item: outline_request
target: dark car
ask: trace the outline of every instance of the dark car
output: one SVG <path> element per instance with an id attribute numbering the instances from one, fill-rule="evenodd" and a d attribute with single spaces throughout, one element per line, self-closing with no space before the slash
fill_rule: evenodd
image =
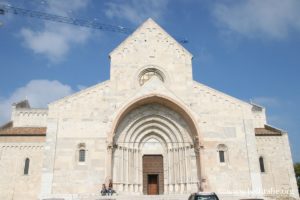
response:
<path id="1" fill-rule="evenodd" d="M 219 199 L 215 193 L 210 193 L 198 192 L 200 193 L 195 193 L 191 194 L 188 200 L 219 200 Z"/>

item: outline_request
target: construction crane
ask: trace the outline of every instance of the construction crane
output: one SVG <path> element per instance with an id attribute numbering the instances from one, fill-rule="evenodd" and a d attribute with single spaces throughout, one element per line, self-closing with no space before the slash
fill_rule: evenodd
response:
<path id="1" fill-rule="evenodd" d="M 117 26 L 100 23 L 92 20 L 87 20 L 68 17 L 51 14 L 43 12 L 30 10 L 22 8 L 20 8 L 8 5 L 0 4 L 0 15 L 4 15 L 7 13 L 11 13 L 17 15 L 45 20 L 74 25 L 88 28 L 97 29 L 104 31 L 117 32 L 117 33 L 130 34 L 133 32 L 133 29 L 126 28 L 121 26 Z M 188 39 L 179 39 L 175 39 L 182 44 L 188 43 Z M 2 25 L 1 21 L 0 23 L 0 27 Z"/>

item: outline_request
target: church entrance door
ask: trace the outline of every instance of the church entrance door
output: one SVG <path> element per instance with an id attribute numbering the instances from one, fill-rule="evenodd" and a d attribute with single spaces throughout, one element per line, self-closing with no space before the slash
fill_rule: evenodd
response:
<path id="1" fill-rule="evenodd" d="M 153 195 L 163 194 L 164 192 L 164 183 L 163 156 L 161 155 L 144 155 L 143 158 L 143 192 L 144 194 Z"/>
<path id="2" fill-rule="evenodd" d="M 148 195 L 155 195 L 159 194 L 158 191 L 159 193 L 158 188 L 158 175 L 156 174 L 154 175 L 148 175 Z"/>

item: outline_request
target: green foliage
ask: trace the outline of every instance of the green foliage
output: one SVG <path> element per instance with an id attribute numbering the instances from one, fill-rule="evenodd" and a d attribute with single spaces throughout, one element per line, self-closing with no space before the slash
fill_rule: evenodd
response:
<path id="1" fill-rule="evenodd" d="M 296 176 L 298 188 L 299 193 L 300 195 L 300 163 L 295 163 L 294 166 L 294 168 Z"/>

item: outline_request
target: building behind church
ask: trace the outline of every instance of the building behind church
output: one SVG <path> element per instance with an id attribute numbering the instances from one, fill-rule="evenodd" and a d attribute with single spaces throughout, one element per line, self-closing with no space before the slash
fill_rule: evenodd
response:
<path id="1" fill-rule="evenodd" d="M 57 198 L 68 199 L 80 199 L 80 195 L 98 194 L 103 183 L 113 182 L 113 188 L 118 194 L 118 198 L 130 195 L 152 195 L 159 194 L 168 197 L 187 197 L 190 193 L 200 191 L 215 192 L 224 199 L 238 199 L 256 197 L 267 199 L 299 198 L 287 132 L 267 124 L 265 111 L 263 107 L 242 101 L 193 80 L 192 65 L 192 55 L 158 25 L 153 20 L 149 19 L 115 49 L 109 55 L 111 63 L 110 79 L 49 104 L 47 109 L 32 108 L 27 100 L 12 105 L 11 121 L 0 128 L 0 199 L 6 200 L 11 199 L 29 200 Z"/>

